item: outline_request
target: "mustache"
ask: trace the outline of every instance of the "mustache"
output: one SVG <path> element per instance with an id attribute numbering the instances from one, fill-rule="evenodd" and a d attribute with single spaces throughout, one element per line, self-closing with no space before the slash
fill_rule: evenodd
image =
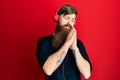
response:
<path id="1" fill-rule="evenodd" d="M 72 26 L 68 23 L 62 26 L 65 27 L 70 27 L 68 28 L 72 29 Z"/>

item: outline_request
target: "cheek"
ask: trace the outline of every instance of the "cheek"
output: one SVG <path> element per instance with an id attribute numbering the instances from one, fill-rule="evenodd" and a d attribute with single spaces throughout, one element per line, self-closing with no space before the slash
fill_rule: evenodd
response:
<path id="1" fill-rule="evenodd" d="M 66 20 L 62 20 L 61 23 L 63 25 L 67 24 L 67 21 Z"/>
<path id="2" fill-rule="evenodd" d="M 67 21 L 64 19 L 59 19 L 60 24 L 63 25 L 67 24 Z"/>

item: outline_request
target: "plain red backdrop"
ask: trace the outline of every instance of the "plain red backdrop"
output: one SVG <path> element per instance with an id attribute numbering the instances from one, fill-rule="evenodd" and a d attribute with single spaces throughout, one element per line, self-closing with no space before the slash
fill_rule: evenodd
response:
<path id="1" fill-rule="evenodd" d="M 75 26 L 77 31 L 77 34 L 78 38 L 82 40 L 85 46 L 93 66 L 93 69 L 92 74 L 89 80 L 120 80 L 120 71 L 119 67 L 120 67 L 119 61 L 120 51 L 119 44 L 120 46 L 120 31 L 119 33 L 120 25 L 120 1 L 118 0 L 55 0 L 53 1 L 47 0 L 3 0 L 1 1 L 0 2 L 0 62 L 0 80 L 44 80 L 44 75 L 41 69 L 37 60 L 36 53 L 37 41 L 40 37 L 48 35 L 54 32 L 55 27 L 55 23 L 53 22 L 52 18 L 57 9 L 63 4 L 67 4 L 66 3 L 74 5 L 78 11 L 78 13 L 77 22 Z"/>

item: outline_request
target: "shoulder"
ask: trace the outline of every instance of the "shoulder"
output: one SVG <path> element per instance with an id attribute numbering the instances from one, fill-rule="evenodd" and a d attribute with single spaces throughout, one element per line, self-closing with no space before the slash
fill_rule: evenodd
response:
<path id="1" fill-rule="evenodd" d="M 83 42 L 79 39 L 77 39 L 78 44 L 79 43 L 81 43 Z"/>
<path id="2" fill-rule="evenodd" d="M 49 40 L 52 40 L 53 36 L 52 34 L 42 37 L 41 36 L 38 40 L 38 42 L 45 42 Z"/>
<path id="3" fill-rule="evenodd" d="M 83 42 L 79 39 L 77 39 L 77 46 L 80 48 L 85 48 Z"/>
<path id="4" fill-rule="evenodd" d="M 40 46 L 44 46 L 50 43 L 51 43 L 52 39 L 53 39 L 53 35 L 52 34 L 42 37 L 39 38 L 37 43 L 39 47 Z"/>
<path id="5" fill-rule="evenodd" d="M 79 45 L 83 45 L 83 42 L 79 39 L 77 39 L 77 44 Z"/>

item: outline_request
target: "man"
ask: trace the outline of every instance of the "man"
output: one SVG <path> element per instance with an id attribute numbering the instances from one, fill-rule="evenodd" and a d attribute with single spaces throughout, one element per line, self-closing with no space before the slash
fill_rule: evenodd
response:
<path id="1" fill-rule="evenodd" d="M 57 24 L 56 26 L 55 33 L 54 33 L 50 35 L 39 39 L 38 41 L 37 52 L 36 51 L 38 59 L 41 66 L 46 75 L 46 80 L 81 80 L 80 75 L 80 74 L 86 79 L 88 79 L 90 76 L 92 68 L 90 61 L 83 45 L 81 41 L 76 38 L 76 29 L 74 27 L 75 22 L 77 14 L 77 12 L 73 6 L 69 5 L 65 4 L 67 5 L 64 5 L 57 11 L 58 19 L 56 20 Z"/>

